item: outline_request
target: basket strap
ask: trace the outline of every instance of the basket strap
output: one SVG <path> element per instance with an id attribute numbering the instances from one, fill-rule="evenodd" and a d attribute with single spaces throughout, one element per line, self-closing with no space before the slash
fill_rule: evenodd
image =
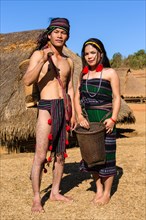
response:
<path id="1" fill-rule="evenodd" d="M 60 74 L 59 71 L 55 65 L 53 61 L 51 56 L 53 55 L 52 52 L 48 53 L 48 59 L 50 63 L 52 66 L 52 67 L 54 70 L 56 74 L 56 77 L 62 89 L 62 92 L 64 100 L 64 106 L 67 116 L 68 114 L 67 110 L 66 110 L 68 106 L 67 105 L 67 97 L 65 89 L 63 88 L 63 84 L 60 78 Z"/>
<path id="2" fill-rule="evenodd" d="M 110 111 L 106 113 L 100 121 L 100 122 L 104 122 L 102 121 L 104 120 L 113 112 L 111 111 Z"/>

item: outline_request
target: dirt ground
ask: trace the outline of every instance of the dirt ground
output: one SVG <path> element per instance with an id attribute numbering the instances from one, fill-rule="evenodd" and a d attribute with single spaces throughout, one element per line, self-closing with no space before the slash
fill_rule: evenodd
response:
<path id="1" fill-rule="evenodd" d="M 145 186 L 145 162 L 146 157 L 145 144 L 145 110 L 146 104 L 128 104 L 133 109 L 136 119 L 136 123 L 131 125 L 117 125 L 120 134 L 117 139 L 117 175 L 115 178 L 112 190 L 112 195 L 110 203 L 104 206 L 96 206 L 91 204 L 91 201 L 95 193 L 95 187 L 91 175 L 79 172 L 78 169 L 80 158 L 80 149 L 77 147 L 68 149 L 69 156 L 66 160 L 65 168 L 61 186 L 61 193 L 73 197 L 74 199 L 73 203 L 51 202 L 49 199 L 52 177 L 52 167 L 48 168 L 48 173 L 43 175 L 41 190 L 41 195 L 44 205 L 45 213 L 39 214 L 31 214 L 32 192 L 31 183 L 29 179 L 29 176 L 32 163 L 33 153 L 9 154 L 11 155 L 3 154 L 1 156 L 1 169 L 0 167 L 1 175 L 0 183 L 1 189 L 1 197 L 0 201 L 1 209 L 1 220 L 82 220 L 144 220 L 146 215 L 146 205 L 145 198 L 146 193 Z"/>

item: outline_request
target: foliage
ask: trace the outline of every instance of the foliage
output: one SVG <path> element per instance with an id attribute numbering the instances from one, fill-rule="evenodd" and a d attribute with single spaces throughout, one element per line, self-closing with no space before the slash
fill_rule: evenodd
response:
<path id="1" fill-rule="evenodd" d="M 113 56 L 112 60 L 110 62 L 112 67 L 115 68 L 119 68 L 122 64 L 122 55 L 119 53 L 115 53 Z"/>
<path id="2" fill-rule="evenodd" d="M 142 49 L 132 55 L 130 55 L 126 58 L 123 58 L 121 54 L 120 53 L 116 53 L 114 54 L 112 59 L 110 61 L 111 65 L 113 68 L 126 67 L 134 69 L 144 69 L 142 68 L 146 67 L 146 54 L 145 50 Z"/>

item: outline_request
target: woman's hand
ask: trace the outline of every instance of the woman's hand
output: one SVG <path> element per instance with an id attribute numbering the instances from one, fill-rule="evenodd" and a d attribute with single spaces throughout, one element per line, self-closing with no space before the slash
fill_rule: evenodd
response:
<path id="1" fill-rule="evenodd" d="M 113 130 L 115 123 L 109 118 L 110 119 L 106 119 L 104 122 L 104 123 L 106 127 L 106 133 L 111 133 Z"/>
<path id="2" fill-rule="evenodd" d="M 78 117 L 78 122 L 80 125 L 80 126 L 85 128 L 88 129 L 90 128 L 89 123 L 86 119 L 87 118 L 85 118 L 81 115 L 82 116 Z"/>

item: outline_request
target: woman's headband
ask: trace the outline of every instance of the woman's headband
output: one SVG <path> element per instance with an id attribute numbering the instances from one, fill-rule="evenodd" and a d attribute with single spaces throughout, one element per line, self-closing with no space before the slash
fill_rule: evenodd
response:
<path id="1" fill-rule="evenodd" d="M 100 51 L 102 54 L 102 49 L 100 47 L 96 42 L 89 41 L 85 43 L 85 45 L 92 44 L 96 46 Z"/>

